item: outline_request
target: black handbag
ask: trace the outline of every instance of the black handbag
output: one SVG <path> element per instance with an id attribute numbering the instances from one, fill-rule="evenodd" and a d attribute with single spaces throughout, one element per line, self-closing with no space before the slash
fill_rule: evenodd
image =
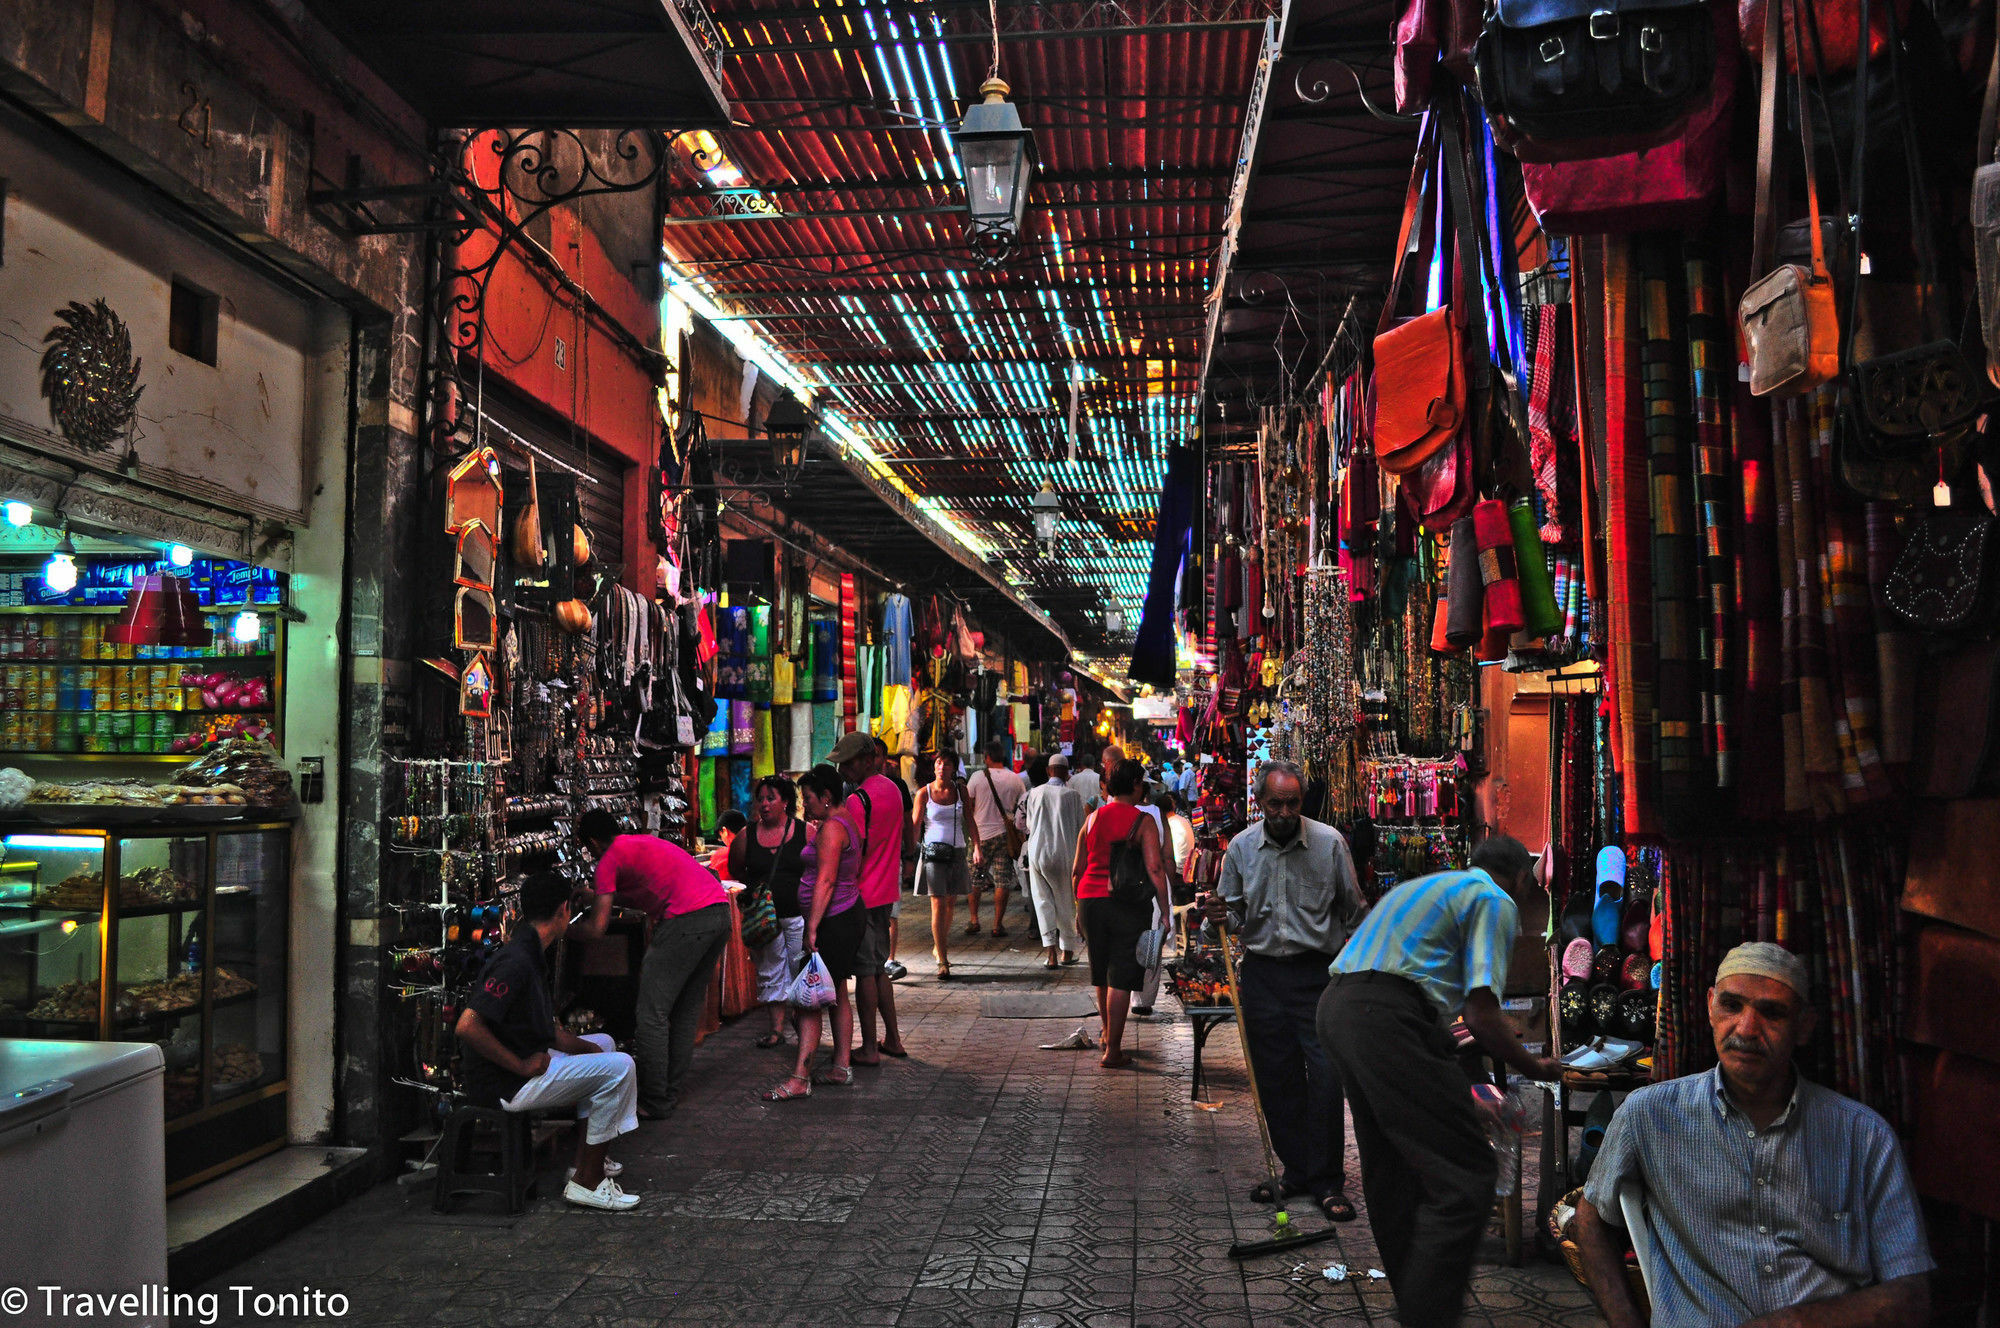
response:
<path id="1" fill-rule="evenodd" d="M 1706 0 L 1488 0 L 1485 24 L 1473 53 L 1479 96 L 1487 111 L 1523 137 L 1542 140 L 1598 139 L 1613 132 L 1621 138 L 1666 133 L 1692 112 L 1707 94 L 1715 68 L 1715 20 Z"/>
<path id="2" fill-rule="evenodd" d="M 1851 312 L 1842 338 L 1845 388 L 1837 459 L 1843 484 L 1866 499 L 1918 505 L 1934 483 L 1946 486 L 1939 500 L 1948 505 L 1950 481 L 1963 469 L 1967 438 L 1987 396 L 1985 378 L 1947 334 L 1941 306 L 1945 297 L 1936 250 L 1936 232 L 1904 70 L 1893 4 L 1885 6 L 1889 25 L 1888 58 L 1892 85 L 1907 112 L 1900 117 L 1910 209 L 1909 233 L 1915 264 L 1915 293 L 1924 340 L 1920 344 L 1856 359 L 1857 318 Z M 1857 106 L 1850 185 L 1853 200 L 1867 199 L 1867 121 Z M 1851 292 L 1864 289 L 1861 259 L 1867 243 L 1867 231 L 1859 228 L 1847 238 Z M 1861 43 L 1856 88 L 1865 88 L 1869 67 L 1868 43 Z M 1858 18 L 1865 32 L 1871 4 L 1862 0 Z M 1849 207 L 1849 215 L 1859 220 L 1864 207 Z"/>
<path id="3" fill-rule="evenodd" d="M 962 845 L 926 840 L 919 847 L 921 861 L 942 866 L 956 865 L 963 851 Z M 964 840 L 963 825 L 963 811 L 966 792 L 961 782 L 957 802 L 960 839 Z"/>
<path id="4" fill-rule="evenodd" d="M 1883 592 L 1888 610 L 1920 630 L 1941 635 L 1974 636 L 1990 633 L 1995 618 L 1994 559 L 2000 540 L 1995 533 L 1995 519 L 1981 507 L 1930 510 L 1913 523 L 1908 540 L 1895 561 Z"/>

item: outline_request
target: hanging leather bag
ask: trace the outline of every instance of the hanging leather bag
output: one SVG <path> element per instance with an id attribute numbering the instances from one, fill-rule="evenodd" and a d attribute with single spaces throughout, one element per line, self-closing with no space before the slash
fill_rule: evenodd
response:
<path id="1" fill-rule="evenodd" d="M 1990 381 L 2000 386 L 2000 160 L 1995 160 L 1996 121 L 2000 121 L 2000 34 L 1996 34 L 1994 58 L 1988 76 L 1978 136 L 1977 168 L 1972 183 L 1970 213 L 1977 278 L 1978 305 L 1986 354 L 1986 374 Z"/>
<path id="2" fill-rule="evenodd" d="M 1891 612 L 1922 631 L 1949 636 L 1985 635 L 1991 631 L 1995 618 L 1994 561 L 2000 542 L 1995 533 L 1995 519 L 1981 507 L 1961 507 L 1930 510 L 1914 522 L 1907 541 L 1897 558 L 1884 589 L 1884 601 Z"/>
<path id="3" fill-rule="evenodd" d="M 1812 0 L 1821 36 L 1817 41 L 1800 44 L 1784 54 L 1787 72 L 1812 74 L 1844 72 L 1856 68 L 1860 54 L 1859 34 L 1863 25 L 1859 12 L 1859 0 Z M 1768 17 L 1765 0 L 1739 0 L 1739 24 L 1743 47 L 1753 61 L 1762 62 Z M 1870 32 L 1869 53 L 1878 58 L 1883 54 L 1890 38 L 1886 12 L 1877 12 L 1868 24 Z M 1912 0 L 1897 0 L 1898 19 L 1908 18 Z"/>
<path id="4" fill-rule="evenodd" d="M 1804 114 L 1805 86 L 1800 80 L 1801 123 L 1809 213 L 1810 265 L 1786 264 L 1771 268 L 1777 229 L 1773 192 L 1777 129 L 1778 63 L 1783 42 L 1779 24 L 1781 4 L 1768 8 L 1760 100 L 1755 226 L 1752 271 L 1765 274 L 1748 287 L 1739 301 L 1739 319 L 1749 361 L 1750 389 L 1755 396 L 1798 396 L 1835 378 L 1841 363 L 1841 341 L 1831 278 L 1826 263 L 1817 189 L 1812 168 L 1811 122 Z"/>
<path id="5" fill-rule="evenodd" d="M 1490 0 L 1474 57 L 1480 99 L 1506 147 L 1523 160 L 1566 160 L 1652 146 L 1670 137 L 1702 102 L 1715 70 L 1715 22 L 1706 0 Z"/>
<path id="6" fill-rule="evenodd" d="M 1467 347 L 1481 342 L 1466 331 L 1472 303 L 1467 297 L 1466 264 L 1479 262 L 1477 247 L 1468 241 L 1471 219 L 1461 141 L 1452 105 L 1441 104 L 1426 125 L 1407 194 L 1394 271 L 1373 344 L 1374 367 L 1370 426 L 1378 467 L 1385 473 L 1401 476 L 1427 463 L 1458 436 L 1465 425 L 1468 393 Z M 1398 322 L 1395 315 L 1413 251 L 1421 249 L 1423 203 L 1428 196 L 1427 181 L 1443 176 L 1447 217 L 1456 220 L 1459 252 L 1453 260 L 1441 235 L 1436 240 L 1447 251 L 1446 269 L 1451 275 L 1449 296 L 1443 306 Z"/>
<path id="7" fill-rule="evenodd" d="M 1849 383 L 1858 427 L 1851 434 L 1854 445 L 1877 461 L 1937 461 L 1939 451 L 1965 440 L 1985 400 L 1985 379 L 1946 332 L 1942 276 L 1936 253 L 1936 228 L 1929 204 L 1929 186 L 1917 164 L 1922 160 L 1914 122 L 1907 112 L 1902 118 L 1911 217 L 1910 231 L 1917 261 L 1918 295 L 1926 341 L 1919 345 L 1880 353 L 1853 363 Z M 1898 98 L 1907 110 L 1909 104 L 1893 7 L 1882 6 L 1889 19 L 1888 57 Z M 1865 200 L 1866 123 L 1859 122 L 1853 173 L 1855 198 Z M 1865 79 L 1870 55 L 1864 48 L 1856 69 Z M 1866 235 L 1858 229 L 1851 242 L 1865 253 Z M 1871 5 L 1862 0 L 1859 23 L 1866 23 Z M 1848 356 L 1853 356 L 1851 329 Z"/>

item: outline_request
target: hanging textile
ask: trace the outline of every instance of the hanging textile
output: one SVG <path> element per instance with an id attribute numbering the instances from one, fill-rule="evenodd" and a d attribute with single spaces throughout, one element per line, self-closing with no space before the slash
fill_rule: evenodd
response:
<path id="1" fill-rule="evenodd" d="M 753 718 L 756 711 L 752 703 L 746 701 L 731 701 L 728 708 L 728 751 L 733 756 L 746 756 L 750 754 L 754 741 L 754 727 Z"/>
<path id="2" fill-rule="evenodd" d="M 774 747 L 773 711 L 759 706 L 752 714 L 751 775 L 758 779 L 774 774 L 777 770 Z"/>
<path id="3" fill-rule="evenodd" d="M 1610 543 L 1606 560 L 1611 698 L 1616 738 L 1612 756 L 1622 789 L 1624 823 L 1629 834 L 1655 833 L 1654 772 L 1656 727 L 1654 625 L 1652 594 L 1650 493 L 1634 293 L 1638 285 L 1627 240 L 1609 236 L 1602 241 L 1601 299 L 1603 320 L 1605 495 Z"/>
<path id="4" fill-rule="evenodd" d="M 789 708 L 788 743 L 784 760 L 784 768 L 789 771 L 802 772 L 810 768 L 815 762 L 816 743 L 814 706 L 806 702 L 795 702 Z"/>
<path id="5" fill-rule="evenodd" d="M 699 831 L 705 837 L 712 836 L 715 832 L 719 811 L 717 805 L 717 767 L 726 763 L 722 758 L 704 757 L 699 761 L 697 789 Z"/>
<path id="6" fill-rule="evenodd" d="M 852 573 L 842 573 L 840 577 L 840 677 L 842 684 L 842 715 L 847 730 L 855 726 L 859 705 L 858 641 L 859 631 L 859 606 L 855 578 Z"/>
<path id="7" fill-rule="evenodd" d="M 1707 661 L 1701 688 L 1702 751 L 1712 767 L 1714 788 L 1733 788 L 1737 781 L 1735 729 L 1737 632 L 1735 539 L 1732 516 L 1739 508 L 1733 493 L 1739 466 L 1732 450 L 1729 411 L 1730 385 L 1735 379 L 1734 307 L 1724 304 L 1720 269 L 1701 246 L 1690 244 L 1685 261 L 1690 383 L 1693 408 L 1695 549 L 1704 614 L 1699 626 L 1697 663 Z"/>
<path id="8" fill-rule="evenodd" d="M 1159 501 L 1148 586 L 1129 672 L 1132 678 L 1164 691 L 1173 688 L 1178 670 L 1174 625 L 1175 593 L 1188 556 L 1200 478 L 1200 454 L 1192 447 L 1177 446 L 1170 448 Z"/>
<path id="9" fill-rule="evenodd" d="M 899 591 L 885 595 L 883 603 L 883 625 L 881 643 L 885 652 L 884 683 L 890 686 L 909 686 L 911 679 L 911 656 L 913 629 L 911 601 Z"/>

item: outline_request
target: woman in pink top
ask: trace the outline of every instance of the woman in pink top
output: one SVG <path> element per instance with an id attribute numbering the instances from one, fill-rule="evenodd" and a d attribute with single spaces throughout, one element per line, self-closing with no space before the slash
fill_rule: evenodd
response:
<path id="1" fill-rule="evenodd" d="M 578 823 L 577 834 L 598 858 L 595 880 L 597 899 L 589 918 L 569 929 L 571 939 L 593 939 L 603 934 L 613 900 L 645 913 L 652 921 L 651 939 L 642 967 L 637 1001 L 634 1052 L 640 1075 L 639 1115 L 642 1120 L 662 1118 L 676 1110 L 691 1062 L 711 980 L 727 943 L 731 923 L 726 893 L 716 875 L 682 848 L 653 835 L 625 833 L 617 819 L 604 811 L 590 811 Z"/>
<path id="2" fill-rule="evenodd" d="M 833 1009 L 834 1059 L 830 1069 L 816 1076 L 809 1071 L 820 1040 L 821 1009 L 799 1011 L 799 1054 L 794 1073 L 782 1084 L 762 1094 L 766 1101 L 782 1101 L 810 1096 L 814 1084 L 845 1086 L 852 1082 L 851 1056 L 853 1031 L 848 980 L 855 976 L 866 915 L 860 892 L 861 834 L 842 806 L 844 787 L 839 771 L 824 763 L 803 774 L 798 785 L 812 838 L 800 856 L 803 871 L 798 900 L 805 919 L 804 945 L 808 954 L 817 953 L 833 977 L 838 999 Z"/>

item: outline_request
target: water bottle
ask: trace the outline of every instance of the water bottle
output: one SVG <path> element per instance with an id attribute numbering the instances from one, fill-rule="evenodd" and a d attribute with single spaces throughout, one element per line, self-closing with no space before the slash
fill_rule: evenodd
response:
<path id="1" fill-rule="evenodd" d="M 183 975 L 199 975 L 203 966 L 203 955 L 199 928 L 191 925 L 182 953 L 180 970 Z"/>

